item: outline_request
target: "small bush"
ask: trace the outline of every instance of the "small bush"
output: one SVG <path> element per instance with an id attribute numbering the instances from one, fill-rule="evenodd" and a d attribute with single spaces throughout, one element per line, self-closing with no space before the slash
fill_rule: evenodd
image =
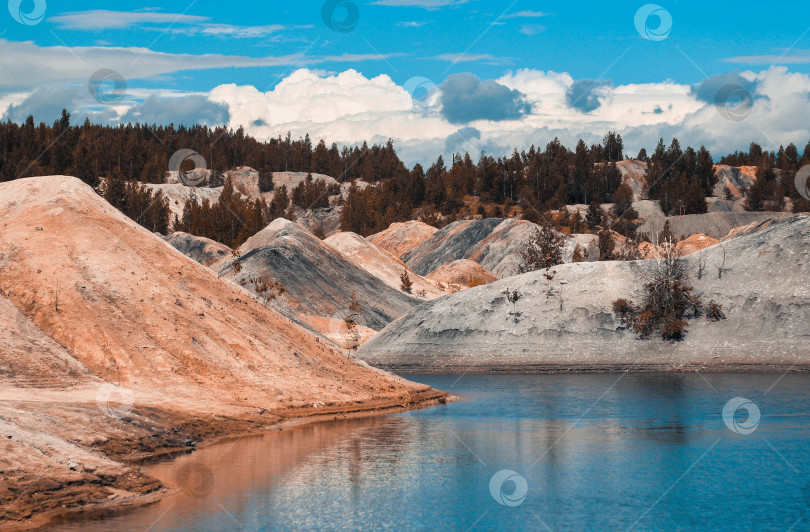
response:
<path id="1" fill-rule="evenodd" d="M 612 305 L 614 313 L 620 318 L 622 325 L 626 325 L 632 323 L 637 311 L 630 300 L 623 298 L 621 298 L 614 301 Z"/>
<path id="2" fill-rule="evenodd" d="M 722 306 L 715 301 L 711 300 L 706 307 L 705 311 L 706 313 L 706 318 L 711 321 L 714 322 L 727 318 L 723 311 Z"/>

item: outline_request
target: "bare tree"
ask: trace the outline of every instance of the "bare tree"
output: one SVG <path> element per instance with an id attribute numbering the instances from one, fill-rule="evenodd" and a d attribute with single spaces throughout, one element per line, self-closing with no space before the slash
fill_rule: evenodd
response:
<path id="1" fill-rule="evenodd" d="M 511 291 L 508 287 L 504 293 L 506 296 L 508 301 L 513 304 L 513 315 L 517 318 L 516 305 L 521 297 L 521 294 L 517 290 Z"/>
<path id="2" fill-rule="evenodd" d="M 726 260 L 727 256 L 727 247 L 730 240 L 725 240 L 719 244 L 722 252 L 722 258 L 721 262 L 717 265 L 718 275 L 718 279 L 722 279 L 722 274 L 728 271 L 725 267 Z"/>
<path id="3" fill-rule="evenodd" d="M 698 280 L 702 279 L 704 273 L 706 268 L 708 256 L 708 248 L 704 248 L 699 251 L 697 261 L 697 276 Z"/>

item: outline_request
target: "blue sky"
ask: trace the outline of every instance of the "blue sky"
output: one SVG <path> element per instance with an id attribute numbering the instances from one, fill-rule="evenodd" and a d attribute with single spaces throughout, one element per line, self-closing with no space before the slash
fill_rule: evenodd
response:
<path id="1" fill-rule="evenodd" d="M 367 138 L 398 137 L 398 131 L 385 132 L 383 123 L 374 122 L 374 97 L 385 102 L 385 93 L 376 93 L 382 75 L 392 91 L 407 89 L 415 77 L 436 86 L 438 104 L 429 106 L 437 119 L 423 124 L 428 134 L 403 133 L 401 141 L 417 150 L 437 149 L 460 129 L 470 148 L 504 149 L 524 134 L 538 143 L 552 134 L 601 136 L 607 128 L 622 130 L 637 144 L 653 145 L 657 135 L 676 134 L 711 100 L 720 81 L 739 85 L 752 94 L 753 107 L 773 99 L 766 92 L 778 75 L 797 92 L 810 71 L 810 16 L 794 2 L 662 2 L 648 10 L 642 2 L 558 2 L 470 0 L 339 0 L 291 2 L 163 2 L 159 7 L 130 2 L 59 2 L 43 0 L 12 0 L 1 30 L 5 58 L 0 58 L 0 113 L 15 120 L 30 112 L 39 120 L 53 120 L 54 109 L 62 104 L 79 117 L 110 123 L 124 120 L 224 123 L 233 126 L 254 124 L 253 135 L 274 137 L 283 128 L 299 133 L 308 127 L 341 143 L 359 142 L 366 124 Z M 126 97 L 100 105 L 79 94 L 91 73 L 103 68 L 115 70 L 126 83 Z M 321 122 L 304 112 L 278 120 L 293 103 L 282 95 L 285 86 L 312 91 L 313 106 L 325 92 L 333 91 L 328 106 L 340 108 L 329 122 Z M 805 129 L 775 129 L 773 110 L 750 111 L 752 136 L 764 144 L 781 143 L 793 135 L 803 144 Z M 552 78 L 568 107 L 550 109 Z M 368 104 L 349 113 L 340 98 L 351 94 Z M 623 108 L 632 93 L 651 104 L 644 108 Z M 390 102 L 380 104 L 377 118 L 398 111 Z M 328 20 L 342 21 L 348 15 L 346 32 L 329 28 Z M 714 138 L 717 149 L 730 149 L 735 140 Z M 401 124 L 408 125 L 431 114 L 422 110 Z M 302 80 L 293 75 L 303 68 L 315 78 Z M 334 78 L 350 70 L 361 77 Z M 653 12 L 638 25 L 638 13 Z M 795 114 L 802 104 L 795 106 L 781 112 Z M 257 106 L 265 108 L 252 115 L 246 109 Z M 636 113 L 623 123 L 621 113 Z M 484 112 L 488 100 L 495 111 Z M 334 6 L 334 17 L 323 17 Z M 365 83 L 371 92 L 357 89 Z M 660 115 L 656 125 L 650 115 Z"/>
<path id="2" fill-rule="evenodd" d="M 601 1 L 555 2 L 471 0 L 467 2 L 420 2 L 428 6 L 438 3 L 451 4 L 440 8 L 392 4 L 420 4 L 419 0 L 398 2 L 382 5 L 357 0 L 359 16 L 355 30 L 343 34 L 330 30 L 321 18 L 322 2 L 199 2 L 162 2 L 159 8 L 150 8 L 139 2 L 49 2 L 43 23 L 24 27 L 6 16 L 4 39 L 15 41 L 32 41 L 40 45 L 148 47 L 156 51 L 174 53 L 210 53 L 256 57 L 304 54 L 308 56 L 387 55 L 385 59 L 350 62 L 323 62 L 318 67 L 338 71 L 350 66 L 368 76 L 387 74 L 399 84 L 416 75 L 440 81 L 453 72 L 473 72 L 483 78 L 495 78 L 512 69 L 527 68 L 569 72 L 575 78 L 607 77 L 617 83 L 661 81 L 668 78 L 682 83 L 697 83 L 705 76 L 735 69 L 759 68 L 773 63 L 766 58 L 729 62 L 731 58 L 781 55 L 787 48 L 793 48 L 779 63 L 790 64 L 793 71 L 810 71 L 810 39 L 807 35 L 810 16 L 794 2 L 712 2 L 660 2 L 673 18 L 672 32 L 664 42 L 642 40 L 634 26 L 634 15 L 644 2 L 607 2 Z M 287 66 L 193 72 L 151 84 L 206 91 L 226 78 L 233 82 L 271 88 Z M 123 27 L 103 28 L 103 21 L 94 21 L 94 10 L 165 14 L 165 21 L 137 21 Z M 231 38 L 187 31 L 208 24 L 241 27 L 280 26 L 253 37 Z M 466 52 L 467 60 L 455 64 L 441 56 Z M 23 1 L 23 10 L 34 2 Z M 68 21 L 63 15 L 77 13 Z"/>

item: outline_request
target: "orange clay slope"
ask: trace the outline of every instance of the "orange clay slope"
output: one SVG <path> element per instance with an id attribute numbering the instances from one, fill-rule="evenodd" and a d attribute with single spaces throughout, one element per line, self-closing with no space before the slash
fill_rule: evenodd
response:
<path id="1" fill-rule="evenodd" d="M 226 411 L 234 407 L 277 408 L 323 403 L 350 403 L 386 397 L 403 397 L 425 388 L 350 360 L 340 351 L 252 299 L 249 293 L 179 253 L 159 237 L 136 225 L 76 178 L 49 175 L 0 184 L 0 291 L 26 316 L 96 377 L 134 390 L 148 402 L 159 399 L 170 405 Z"/>

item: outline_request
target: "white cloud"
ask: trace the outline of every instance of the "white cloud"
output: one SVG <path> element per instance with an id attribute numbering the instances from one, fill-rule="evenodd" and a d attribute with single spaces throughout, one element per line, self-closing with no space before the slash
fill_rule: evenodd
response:
<path id="1" fill-rule="evenodd" d="M 172 34 L 195 35 L 229 38 L 258 38 L 277 33 L 287 29 L 295 29 L 312 28 L 312 25 L 302 26 L 286 26 L 277 24 L 256 26 L 242 26 L 210 22 L 210 17 L 152 11 L 138 11 L 132 12 L 101 10 L 90 10 L 78 12 L 71 12 L 50 17 L 48 21 L 54 23 L 61 29 L 89 31 L 136 28 L 140 30 L 164 31 Z"/>
<path id="2" fill-rule="evenodd" d="M 448 146 L 476 153 L 482 148 L 494 155 L 508 154 L 515 147 L 525 149 L 534 144 L 541 147 L 556 137 L 571 147 L 579 138 L 595 143 L 609 130 L 617 130 L 625 136 L 628 153 L 634 153 L 642 147 L 653 148 L 659 138 L 677 136 L 683 144 L 705 144 L 718 155 L 747 147 L 752 139 L 771 149 L 790 142 L 803 144 L 810 136 L 810 126 L 804 118 L 810 99 L 810 77 L 804 74 L 790 74 L 783 68 L 773 68 L 755 75 L 758 94 L 747 120 L 736 122 L 724 118 L 715 106 L 699 100 L 689 86 L 670 82 L 605 86 L 600 89 L 600 106 L 587 114 L 570 106 L 565 94 L 575 82 L 569 74 L 524 69 L 512 72 L 494 81 L 525 94 L 532 112 L 514 120 L 495 121 L 479 120 L 463 127 L 449 124 L 436 107 L 425 112 L 415 111 L 408 93 L 386 76 L 369 79 L 352 70 L 336 75 L 323 76 L 308 70 L 297 71 L 271 91 L 263 93 L 252 87 L 224 85 L 212 90 L 211 99 L 229 106 L 232 127 L 262 119 L 262 126 L 246 126 L 249 132 L 265 139 L 290 131 L 299 137 L 309 132 L 312 138 L 349 144 L 376 139 L 381 142 L 390 137 L 394 139 L 404 159 L 410 163 L 431 161 Z M 476 135 L 467 135 L 459 130 L 476 131 Z"/>
<path id="3" fill-rule="evenodd" d="M 244 126 L 247 132 L 263 140 L 291 132 L 295 138 L 309 133 L 312 139 L 351 145 L 366 141 L 383 143 L 391 137 L 406 163 L 429 163 L 448 150 L 465 150 L 476 156 L 481 149 L 495 156 L 509 154 L 513 148 L 526 149 L 533 144 L 541 148 L 556 137 L 571 148 L 580 137 L 588 143 L 598 142 L 609 129 L 622 133 L 628 153 L 634 154 L 642 147 L 652 150 L 660 136 L 667 141 L 676 135 L 684 146 L 705 144 L 716 156 L 747 147 L 752 140 L 771 150 L 792 142 L 803 145 L 810 137 L 810 124 L 806 119 L 810 98 L 810 75 L 787 72 L 786 67 L 775 67 L 758 73 L 744 72 L 739 75 L 751 81 L 752 103 L 749 114 L 738 122 L 725 118 L 708 97 L 690 86 L 671 82 L 599 86 L 597 106 L 586 112 L 571 106 L 567 94 L 576 81 L 570 74 L 526 69 L 509 72 L 494 82 L 524 94 L 531 112 L 501 121 L 479 120 L 454 126 L 445 119 L 438 104 L 425 109 L 415 104 L 409 92 L 385 75 L 369 78 L 352 69 L 338 74 L 306 69 L 297 70 L 281 81 L 275 88 L 265 93 L 252 86 L 222 84 L 200 98 L 185 98 L 183 116 L 207 110 L 212 120 L 227 115 L 230 127 Z M 45 91 L 30 99 L 18 91 L 0 99 L 0 109 L 12 107 L 16 120 L 27 108 L 56 109 L 60 94 Z M 175 111 L 170 104 L 150 101 L 148 105 L 139 104 L 150 95 L 139 92 L 137 101 L 122 101 L 114 116 L 159 116 Z M 67 103 L 86 97 L 74 92 Z M 35 117 L 52 122 L 57 116 Z M 439 96 L 429 102 L 442 102 Z"/>
<path id="4" fill-rule="evenodd" d="M 0 81 L 0 93 L 7 93 L 39 86 L 75 82 L 86 83 L 95 72 L 102 68 L 114 70 L 130 81 L 183 71 L 233 67 L 302 66 L 333 62 L 353 62 L 384 59 L 395 55 L 359 54 L 345 54 L 340 56 L 308 57 L 299 55 L 254 57 L 213 54 L 198 55 L 162 53 L 143 48 L 104 47 L 100 46 L 84 47 L 67 47 L 63 46 L 41 47 L 31 42 L 13 42 L 0 39 L 0 45 L 4 53 L 0 55 L 0 72 L 4 73 Z"/>
<path id="5" fill-rule="evenodd" d="M 450 53 L 446 53 L 435 57 L 435 59 L 454 63 L 467 62 L 472 62 L 485 61 L 493 63 L 501 63 L 513 61 L 513 58 L 499 58 L 489 54 Z"/>
<path id="6" fill-rule="evenodd" d="M 545 31 L 546 27 L 542 25 L 532 24 L 525 24 L 521 26 L 520 33 L 530 36 L 539 34 Z"/>
<path id="7" fill-rule="evenodd" d="M 525 11 L 521 11 L 504 15 L 501 18 L 507 19 L 512 18 L 538 18 L 548 16 L 548 14 L 543 12 L 527 10 L 523 10 Z"/>
<path id="8" fill-rule="evenodd" d="M 468 3 L 470 0 L 378 0 L 371 3 L 375 5 L 401 7 L 419 7 L 430 10 L 437 9 L 443 7 L 452 7 Z"/>
<path id="9" fill-rule="evenodd" d="M 754 65 L 777 65 L 800 64 L 810 64 L 810 54 L 788 54 L 782 55 L 764 55 L 742 56 L 727 58 L 724 61 L 728 63 L 732 63 Z"/>
<path id="10" fill-rule="evenodd" d="M 89 11 L 71 12 L 49 17 L 47 21 L 56 24 L 60 29 L 83 30 L 122 29 L 147 23 L 173 25 L 171 24 L 195 24 L 207 22 L 208 17 L 188 15 L 184 14 L 155 12 L 151 11 L 125 12 L 105 10 L 87 10 Z"/>

